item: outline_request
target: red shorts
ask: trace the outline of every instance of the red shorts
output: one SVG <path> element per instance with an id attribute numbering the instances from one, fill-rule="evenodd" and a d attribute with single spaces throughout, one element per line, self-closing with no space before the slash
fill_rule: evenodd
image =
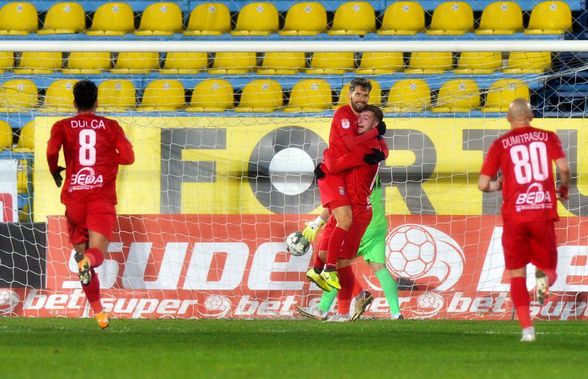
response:
<path id="1" fill-rule="evenodd" d="M 91 201 L 66 205 L 66 216 L 68 224 L 68 230 L 71 244 L 79 244 L 88 242 L 88 229 L 97 232 L 103 235 L 110 241 L 116 220 L 116 215 L 115 206 L 110 203 L 102 201 Z"/>
<path id="2" fill-rule="evenodd" d="M 317 181 L 321 199 L 321 203 L 323 207 L 332 210 L 342 206 L 350 206 L 350 201 L 345 186 L 345 181 L 343 176 L 335 175 L 327 175 L 327 176 Z"/>
<path id="3" fill-rule="evenodd" d="M 551 269 L 555 270 L 557 265 L 557 252 L 554 221 L 546 221 L 522 222 L 505 223 L 503 228 L 502 241 L 504 251 L 505 263 L 505 267 L 510 270 L 522 268 L 531 263 L 540 269 Z"/>
<path id="4" fill-rule="evenodd" d="M 345 248 L 342 250 L 342 254 L 337 258 L 341 259 L 353 259 L 357 254 L 361 240 L 372 218 L 372 209 L 365 209 L 364 205 L 363 207 L 354 207 L 352 212 L 352 225 L 347 236 Z M 336 226 L 336 222 L 335 217 L 331 216 L 322 232 L 321 240 L 319 244 L 319 251 L 327 251 L 330 238 Z"/>

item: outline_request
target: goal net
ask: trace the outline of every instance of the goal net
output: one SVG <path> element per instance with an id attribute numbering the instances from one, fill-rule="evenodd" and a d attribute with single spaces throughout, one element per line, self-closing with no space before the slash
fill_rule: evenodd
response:
<path id="1" fill-rule="evenodd" d="M 118 171 L 118 223 L 104 263 L 98 270 L 105 309 L 120 318 L 297 318 L 296 306 L 315 305 L 322 292 L 304 279 L 313 252 L 297 258 L 285 252 L 284 238 L 314 218 L 321 208 L 313 170 L 326 149 L 333 110 L 349 101 L 348 82 L 359 75 L 373 81 L 369 102 L 383 108 L 388 128 L 385 138 L 391 154 L 379 171 L 389 228 L 386 238 L 386 265 L 399 284 L 401 311 L 406 318 L 511 319 L 513 315 L 501 247 L 500 195 L 479 193 L 476 183 L 483 158 L 493 140 L 509 128 L 504 115 L 512 98 L 529 98 L 536 115 L 533 125 L 558 132 L 571 165 L 570 200 L 558 207 L 559 277 L 545 306 L 532 302 L 532 315 L 545 319 L 575 319 L 587 317 L 588 261 L 585 186 L 580 176 L 588 170 L 582 151 L 586 146 L 585 99 L 586 46 L 567 41 L 438 41 L 384 42 L 364 41 L 292 42 L 278 41 L 218 42 L 171 41 L 149 42 L 68 41 L 6 41 L 0 48 L 16 53 L 0 84 L 1 126 L 9 129 L 0 159 L 0 200 L 3 207 L 0 234 L 0 315 L 85 317 L 90 311 L 79 283 L 62 204 L 46 163 L 46 144 L 52 123 L 72 113 L 72 85 L 84 77 L 99 83 L 99 112 L 120 122 L 135 148 L 136 162 Z M 389 308 L 375 275 L 360 257 L 354 266 L 358 281 L 376 297 L 366 316 L 389 318 Z M 528 288 L 534 285 L 533 267 L 529 267 Z M 92 175 L 78 175 L 77 180 L 90 183 Z"/>

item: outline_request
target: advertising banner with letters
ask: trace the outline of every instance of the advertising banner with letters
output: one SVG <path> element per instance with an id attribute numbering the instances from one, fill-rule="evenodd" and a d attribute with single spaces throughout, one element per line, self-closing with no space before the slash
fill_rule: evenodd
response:
<path id="1" fill-rule="evenodd" d="M 313 171 L 327 145 L 331 119 L 327 118 L 299 117 L 118 117 L 135 149 L 136 161 L 133 165 L 120 167 L 118 183 L 119 212 L 123 214 L 296 214 L 305 215 L 319 210 L 320 200 L 317 187 L 313 180 Z M 495 215 L 499 212 L 496 194 L 479 192 L 476 185 L 483 158 L 494 139 L 508 130 L 508 124 L 504 119 L 482 118 L 400 118 L 389 120 L 385 139 L 392 153 L 379 171 L 384 189 L 387 214 L 474 215 Z M 588 170 L 588 160 L 580 152 L 588 146 L 588 121 L 581 119 L 535 119 L 533 125 L 558 132 L 571 167 L 570 199 L 566 206 L 559 205 L 559 213 L 564 216 L 585 216 L 588 212 L 587 183 L 581 179 Z M 35 221 L 44 222 L 47 216 L 64 214 L 63 206 L 59 202 L 59 194 L 48 171 L 45 158 L 35 161 L 34 188 L 44 188 L 34 196 Z M 50 128 L 58 118 L 40 117 L 35 119 L 35 156 L 44 157 Z"/>
<path id="2" fill-rule="evenodd" d="M 293 215 L 119 215 L 117 231 L 103 265 L 97 271 L 101 282 L 103 302 L 106 310 L 121 318 L 297 318 L 296 305 L 315 305 L 322 292 L 305 280 L 305 273 L 310 264 L 312 253 L 296 257 L 285 252 L 284 239 L 287 234 L 302 227 L 304 221 Z M 508 280 L 505 274 L 501 243 L 502 226 L 498 216 L 430 216 L 389 216 L 389 231 L 386 239 L 388 268 L 400 282 L 400 301 L 403 315 L 408 318 L 497 319 L 507 320 L 513 317 Z M 0 312 L 28 316 L 58 316 L 77 317 L 89 315 L 89 309 L 77 278 L 77 268 L 68 239 L 66 221 L 62 216 L 48 219 L 46 284 L 42 290 L 11 290 L 7 304 Z M 551 288 L 552 295 L 543 307 L 533 300 L 531 308 L 533 315 L 540 319 L 588 319 L 588 221 L 582 217 L 562 218 L 557 225 L 559 245 L 558 280 Z M 389 317 L 389 309 L 376 277 L 359 257 L 355 270 L 363 288 L 373 293 L 376 299 L 365 315 L 380 318 Z M 528 289 L 534 287 L 533 270 L 529 268 Z"/>

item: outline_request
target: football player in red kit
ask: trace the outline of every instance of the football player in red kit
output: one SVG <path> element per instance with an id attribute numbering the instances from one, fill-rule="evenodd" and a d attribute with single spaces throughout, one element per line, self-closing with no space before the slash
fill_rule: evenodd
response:
<path id="1" fill-rule="evenodd" d="M 61 201 L 65 206 L 70 241 L 73 245 L 81 283 L 99 326 L 103 329 L 109 326 L 109 318 L 107 313 L 103 311 L 100 298 L 100 284 L 94 269 L 102 264 L 116 220 L 116 181 L 119 164 L 128 165 L 134 163 L 134 152 L 122 129 L 116 121 L 95 115 L 98 90 L 93 81 L 81 80 L 74 85 L 74 105 L 77 110 L 77 115 L 57 122 L 53 125 L 47 147 L 47 159 L 50 171 L 58 187 L 63 186 L 61 193 Z M 58 166 L 59 151 L 63 148 L 66 168 Z M 65 169 L 65 182 L 60 174 Z"/>
<path id="2" fill-rule="evenodd" d="M 336 221 L 336 225 L 329 239 L 325 269 L 319 274 L 309 270 L 307 277 L 324 289 L 324 283 L 333 288 L 341 289 L 336 269 L 336 264 L 338 257 L 346 244 L 353 221 L 351 204 L 345 180 L 346 173 L 329 173 L 328 167 L 320 163 L 316 171 L 322 206 L 328 209 Z M 364 143 L 369 143 L 385 133 L 385 123 L 380 123 L 377 128 L 358 136 L 358 115 L 366 107 L 371 89 L 371 84 L 367 79 L 357 78 L 350 82 L 350 104 L 341 107 L 335 112 L 331 125 L 328 150 L 333 157 L 341 157 L 361 147 Z M 350 251 L 349 254 L 355 254 L 357 251 Z"/>
<path id="3" fill-rule="evenodd" d="M 503 200 L 502 210 L 503 224 L 502 242 L 506 269 L 510 271 L 511 284 L 510 295 L 522 329 L 522 342 L 535 341 L 535 333 L 530 314 L 530 300 L 526 285 L 526 265 L 531 262 L 536 268 L 536 295 L 540 304 L 544 303 L 549 288 L 556 280 L 557 253 L 554 222 L 558 220 L 556 191 L 562 201 L 568 198 L 569 166 L 557 134 L 533 127 L 529 124 L 534 117 L 529 104 L 525 99 L 519 98 L 510 103 L 507 118 L 511 126 L 511 130 L 494 141 L 484 162 L 479 179 L 478 186 L 481 191 L 490 192 L 502 190 Z M 552 161 L 554 161 L 560 173 L 559 189 L 555 189 Z M 503 173 L 501 178 L 493 180 L 499 170 Z"/>

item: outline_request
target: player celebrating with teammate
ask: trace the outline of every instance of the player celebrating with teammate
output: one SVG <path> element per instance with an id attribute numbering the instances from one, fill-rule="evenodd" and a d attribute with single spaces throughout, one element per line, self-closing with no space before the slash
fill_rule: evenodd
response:
<path id="1" fill-rule="evenodd" d="M 558 220 L 556 194 L 552 164 L 554 160 L 560 174 L 560 182 L 557 191 L 560 199 L 564 200 L 568 198 L 569 167 L 557 134 L 530 126 L 533 114 L 529 104 L 525 99 L 518 98 L 510 104 L 507 118 L 511 126 L 511 130 L 494 141 L 484 162 L 478 182 L 480 191 L 491 192 L 502 190 L 503 200 L 502 210 L 503 228 L 502 242 L 506 268 L 510 273 L 510 294 L 522 331 L 521 341 L 527 342 L 535 340 L 535 333 L 530 314 L 530 300 L 526 285 L 526 266 L 529 262 L 536 266 L 536 296 L 541 305 L 549 294 L 548 289 L 556 280 L 557 253 L 554 222 Z M 491 180 L 501 170 L 502 178 Z"/>
<path id="2" fill-rule="evenodd" d="M 341 288 L 336 268 L 337 258 L 345 247 L 347 239 L 356 237 L 357 232 L 355 228 L 351 229 L 353 215 L 348 192 L 351 189 L 345 186 L 345 173 L 330 174 L 324 164 L 320 164 L 316 170 L 322 206 L 327 208 L 336 220 L 336 224 L 328 240 L 328 245 L 325 269 L 319 274 L 313 274 L 309 271 L 308 276 L 310 280 L 317 282 L 319 275 L 331 287 L 337 289 Z M 350 84 L 350 104 L 340 107 L 335 113 L 332 120 L 329 138 L 329 153 L 336 158 L 341 157 L 359 147 L 363 144 L 374 140 L 385 133 L 385 123 L 379 123 L 378 128 L 358 136 L 358 115 L 366 107 L 371 89 L 371 84 L 368 80 L 361 78 L 354 78 Z M 321 264 L 315 260 L 315 267 Z M 363 233 L 362 230 L 359 239 Z"/>
<path id="3" fill-rule="evenodd" d="M 352 274 L 351 264 L 353 259 L 362 256 L 378 278 L 390 306 L 391 318 L 396 319 L 402 318 L 399 307 L 397 285 L 385 265 L 385 239 L 388 229 L 388 225 L 384 213 L 382 197 L 382 189 L 378 177 L 369 184 L 374 185 L 373 189 L 364 191 L 364 195 L 369 197 L 369 204 L 372 209 L 372 216 L 368 227 L 361 237 L 360 245 L 356 251 L 357 255 L 348 259 L 339 259 L 338 265 L 342 278 L 348 271 Z M 386 157 L 387 153 L 376 150 L 369 150 L 365 152 L 350 153 L 333 161 L 327 151 L 325 162 L 332 172 L 339 172 L 363 165 L 373 165 L 378 163 Z M 365 310 L 373 298 L 368 292 L 364 291 L 355 283 L 348 285 L 349 289 L 356 298 L 356 305 L 352 316 L 348 317 L 349 306 L 344 298 L 339 304 L 339 313 L 334 319 L 342 321 L 358 319 Z M 338 291 L 326 288 L 318 307 L 298 307 L 299 312 L 307 317 L 315 319 L 325 319 Z M 358 133 L 362 134 L 376 127 L 383 118 L 383 114 L 378 107 L 367 105 L 361 113 L 358 122 Z M 309 241 L 313 241 L 329 214 L 324 210 L 319 217 L 304 229 L 303 234 Z M 323 260 L 326 254 L 324 242 L 317 253 Z M 329 227 L 333 228 L 333 221 L 332 216 L 324 233 L 328 234 Z M 385 144 L 381 147 L 387 151 Z M 360 201 L 364 206 L 366 201 Z"/>
<path id="4" fill-rule="evenodd" d="M 73 245 L 78 266 L 80 282 L 96 318 L 98 325 L 103 329 L 109 327 L 109 316 L 103 310 L 100 298 L 100 284 L 94 269 L 102 264 L 116 220 L 116 180 L 119 164 L 128 165 L 134 163 L 134 152 L 122 129 L 116 121 L 95 115 L 98 90 L 93 81 L 81 80 L 74 85 L 74 105 L 78 111 L 76 116 L 59 121 L 53 125 L 47 148 L 47 159 L 50 171 L 57 186 L 61 187 L 63 180 L 61 172 L 66 171 L 65 180 L 61 194 L 61 200 L 65 207 L 70 241 Z M 58 166 L 59 153 L 63 146 L 66 168 Z"/>

